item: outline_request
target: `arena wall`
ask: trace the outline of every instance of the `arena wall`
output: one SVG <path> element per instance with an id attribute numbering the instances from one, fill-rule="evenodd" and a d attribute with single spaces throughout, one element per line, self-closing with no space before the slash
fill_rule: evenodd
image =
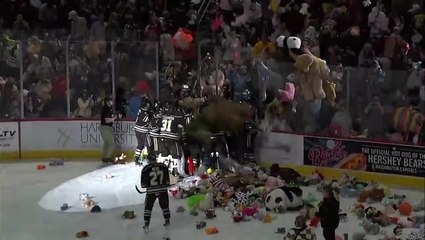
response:
<path id="1" fill-rule="evenodd" d="M 283 166 L 292 167 L 302 174 L 308 175 L 318 168 L 328 178 L 338 178 L 342 172 L 347 171 L 364 181 L 376 181 L 391 185 L 397 185 L 425 189 L 425 147 L 381 142 L 374 142 L 357 139 L 335 139 L 318 136 L 300 135 L 278 132 L 272 132 L 258 136 L 257 147 L 258 159 L 262 160 L 261 164 L 267 167 L 272 163 L 278 163 Z M 101 157 L 102 140 L 99 129 L 99 121 L 79 119 L 45 119 L 41 120 L 27 120 L 4 122 L 0 122 L 0 160 L 38 159 L 61 158 L 80 158 L 92 159 Z M 124 153 L 128 156 L 132 156 L 137 143 L 134 131 L 134 121 L 119 121 L 114 124 L 116 148 L 117 154 Z"/>

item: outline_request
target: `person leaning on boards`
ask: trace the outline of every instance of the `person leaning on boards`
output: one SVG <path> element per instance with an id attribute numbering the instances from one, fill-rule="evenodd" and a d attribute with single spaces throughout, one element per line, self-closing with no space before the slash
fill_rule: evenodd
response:
<path id="1" fill-rule="evenodd" d="M 113 162 L 112 155 L 114 151 L 115 147 L 114 136 L 114 131 L 112 126 L 114 121 L 121 117 L 121 114 L 115 115 L 113 112 L 113 101 L 109 96 L 104 98 L 103 106 L 101 114 L 101 122 L 100 131 L 103 142 L 102 151 L 102 162 L 106 163 Z"/>

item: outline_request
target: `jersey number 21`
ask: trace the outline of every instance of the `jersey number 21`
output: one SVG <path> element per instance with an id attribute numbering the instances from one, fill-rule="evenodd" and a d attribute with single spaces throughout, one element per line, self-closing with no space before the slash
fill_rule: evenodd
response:
<path id="1" fill-rule="evenodd" d="M 150 184 L 152 187 L 155 186 L 162 185 L 163 183 L 163 172 L 161 171 L 153 171 L 155 172 L 150 172 L 149 177 L 150 175 Z"/>

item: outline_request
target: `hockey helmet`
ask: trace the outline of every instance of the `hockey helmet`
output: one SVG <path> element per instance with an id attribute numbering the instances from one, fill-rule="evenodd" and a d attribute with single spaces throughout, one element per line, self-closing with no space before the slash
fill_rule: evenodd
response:
<path id="1" fill-rule="evenodd" d="M 155 151 L 149 151 L 147 157 L 146 157 L 149 162 L 155 162 L 157 159 L 157 157 L 155 153 L 153 152 Z"/>

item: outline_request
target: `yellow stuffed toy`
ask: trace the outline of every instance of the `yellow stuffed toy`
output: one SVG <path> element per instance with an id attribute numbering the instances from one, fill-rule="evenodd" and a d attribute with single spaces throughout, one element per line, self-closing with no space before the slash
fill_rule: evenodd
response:
<path id="1" fill-rule="evenodd" d="M 332 81 L 329 75 L 329 70 L 325 61 L 315 56 L 309 52 L 305 54 L 299 55 L 291 54 L 291 56 L 295 61 L 294 65 L 297 71 L 297 76 L 301 89 L 304 100 L 311 101 L 317 99 L 323 99 L 326 97 L 332 102 L 334 102 L 336 97 L 336 90 L 335 92 L 336 85 Z"/>

